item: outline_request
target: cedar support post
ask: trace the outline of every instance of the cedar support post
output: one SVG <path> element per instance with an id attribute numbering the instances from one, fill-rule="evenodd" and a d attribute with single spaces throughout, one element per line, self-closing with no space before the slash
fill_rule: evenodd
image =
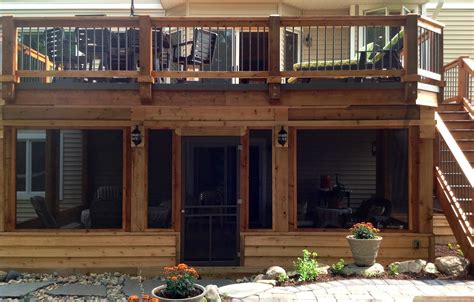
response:
<path id="1" fill-rule="evenodd" d="M 139 32 L 140 54 L 140 75 L 138 79 L 139 85 L 139 89 L 140 97 L 142 104 L 147 104 L 151 102 L 152 96 L 152 86 L 154 82 L 154 79 L 151 74 L 152 72 L 152 38 L 151 21 L 150 16 L 139 16 Z"/>
<path id="2" fill-rule="evenodd" d="M 414 14 L 408 14 L 406 20 L 405 31 L 405 35 L 403 45 L 406 54 L 404 58 L 405 64 L 405 94 L 406 101 L 413 104 L 416 102 L 417 96 L 418 64 L 418 15 Z"/>
<path id="3" fill-rule="evenodd" d="M 289 151 L 287 147 L 274 147 L 273 181 L 273 230 L 277 232 L 286 232 L 289 230 L 288 209 L 288 169 Z M 279 128 L 274 128 L 274 135 L 278 135 Z"/>
<path id="4" fill-rule="evenodd" d="M 139 129 L 142 136 L 142 142 L 136 146 L 131 141 L 131 185 L 130 228 L 132 232 L 137 232 L 144 231 L 147 227 L 148 190 L 147 159 L 147 136 L 143 126 L 138 126 Z M 131 131 L 135 129 L 133 125 Z"/>
<path id="5" fill-rule="evenodd" d="M 17 43 L 17 31 L 16 27 L 14 23 L 13 16 L 3 16 L 2 19 L 3 43 L 2 70 L 2 96 L 6 103 L 11 103 L 15 100 L 15 84 L 17 81 L 16 73 L 17 63 Z"/>
<path id="6" fill-rule="evenodd" d="M 5 230 L 5 207 L 6 195 L 7 191 L 5 185 L 5 175 L 7 169 L 5 165 L 5 154 L 4 150 L 5 146 L 4 137 L 4 130 L 3 126 L 1 127 L 0 128 L 0 232 L 4 232 Z"/>
<path id="7" fill-rule="evenodd" d="M 280 87 L 281 83 L 280 68 L 280 17 L 277 15 L 271 15 L 269 18 L 269 26 L 268 49 L 268 59 L 269 77 L 267 81 L 269 92 L 269 98 L 271 103 L 279 102 L 280 96 Z"/>

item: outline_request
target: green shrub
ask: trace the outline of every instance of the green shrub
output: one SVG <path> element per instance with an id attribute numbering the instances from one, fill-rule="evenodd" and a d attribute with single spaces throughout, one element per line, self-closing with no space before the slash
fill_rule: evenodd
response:
<path id="1" fill-rule="evenodd" d="M 345 262 L 344 259 L 341 258 L 339 261 L 331 265 L 330 271 L 334 274 L 337 275 L 341 275 L 344 273 L 342 273 L 345 266 Z"/>
<path id="2" fill-rule="evenodd" d="M 464 254 L 460 247 L 460 245 L 456 243 L 448 243 L 448 248 L 453 251 L 456 252 L 457 255 L 461 257 L 464 257 Z"/>
<path id="3" fill-rule="evenodd" d="M 279 274 L 278 277 L 278 281 L 280 282 L 284 282 L 288 280 L 289 278 L 287 274 Z"/>
<path id="4" fill-rule="evenodd" d="M 304 248 L 302 258 L 298 257 L 294 263 L 295 269 L 299 277 L 298 281 L 302 282 L 313 281 L 315 280 L 319 273 L 318 264 L 316 260 L 317 254 L 316 252 L 311 252 L 305 249 Z"/>
<path id="5" fill-rule="evenodd" d="M 388 268 L 389 270 L 389 274 L 393 276 L 395 276 L 399 274 L 399 264 L 395 263 L 390 263 L 392 264 L 389 264 Z"/>

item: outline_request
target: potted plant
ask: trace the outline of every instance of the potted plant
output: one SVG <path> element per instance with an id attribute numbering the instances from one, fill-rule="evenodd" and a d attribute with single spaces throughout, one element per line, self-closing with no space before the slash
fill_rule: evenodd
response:
<path id="1" fill-rule="evenodd" d="M 170 267 L 165 267 L 164 270 L 165 280 L 166 284 L 155 288 L 152 291 L 152 295 L 157 298 L 162 302 L 173 301 L 200 302 L 202 301 L 205 294 L 205 288 L 202 286 L 195 283 L 195 282 L 199 275 L 194 268 L 182 263 L 176 266 Z"/>
<path id="2" fill-rule="evenodd" d="M 349 243 L 354 260 L 356 265 L 361 266 L 370 266 L 374 264 L 377 256 L 382 237 L 378 235 L 379 230 L 372 225 L 372 223 L 367 222 L 355 223 L 350 230 L 351 234 L 346 237 Z"/>

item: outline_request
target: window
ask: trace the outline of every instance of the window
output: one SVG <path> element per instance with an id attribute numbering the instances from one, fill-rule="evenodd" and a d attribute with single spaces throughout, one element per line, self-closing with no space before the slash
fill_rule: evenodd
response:
<path id="1" fill-rule="evenodd" d="M 34 195 L 44 196 L 45 186 L 45 167 L 44 163 L 45 153 L 45 140 L 46 136 L 44 131 L 19 130 L 17 134 L 17 149 L 16 156 L 17 160 L 16 171 L 17 175 L 16 179 L 17 185 L 17 197 L 22 199 L 29 198 Z"/>
<path id="2" fill-rule="evenodd" d="M 97 229 L 116 229 L 122 227 L 123 135 L 122 130 L 78 130 L 56 129 L 26 130 L 20 128 L 17 132 L 16 153 L 16 188 L 17 194 L 16 215 L 17 227 L 35 229 L 43 228 L 66 229 L 76 228 Z"/>
<path id="3" fill-rule="evenodd" d="M 172 141 L 173 135 L 172 130 L 162 130 L 149 130 L 148 145 L 149 145 L 148 158 L 148 228 L 171 228 L 172 198 Z"/>
<path id="4" fill-rule="evenodd" d="M 370 221 L 380 228 L 406 229 L 408 225 L 408 137 L 406 129 L 382 129 L 378 130 L 297 130 L 297 208 L 298 228 L 348 228 L 355 222 Z"/>
<path id="5" fill-rule="evenodd" d="M 249 229 L 272 229 L 272 130 L 249 130 L 250 139 L 249 152 Z"/>

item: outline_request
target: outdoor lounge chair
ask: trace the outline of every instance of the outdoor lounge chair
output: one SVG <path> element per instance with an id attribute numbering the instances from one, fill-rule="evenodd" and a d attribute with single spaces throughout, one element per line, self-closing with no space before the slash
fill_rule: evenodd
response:
<path id="1" fill-rule="evenodd" d="M 374 69 L 378 70 L 387 69 L 400 69 L 402 66 L 400 58 L 400 51 L 403 47 L 403 39 L 404 31 L 400 29 L 385 46 L 381 48 L 372 42 L 360 48 L 357 55 L 354 58 L 342 60 L 334 60 L 315 61 L 296 63 L 292 67 L 295 71 L 320 70 L 359 70 Z M 295 83 L 298 79 L 294 77 L 287 80 L 288 83 Z"/>
<path id="2" fill-rule="evenodd" d="M 213 58 L 214 52 L 215 47 L 217 39 L 217 33 L 216 33 L 201 29 L 194 29 L 193 35 L 193 39 L 173 46 L 173 62 L 179 63 L 179 64 L 194 68 L 199 68 L 203 65 L 211 64 Z M 190 51 L 187 50 L 190 45 Z"/>
<path id="3" fill-rule="evenodd" d="M 29 199 L 36 213 L 44 227 L 50 229 L 60 228 L 63 229 L 71 229 L 80 228 L 81 226 L 80 224 L 75 222 L 67 224 L 63 226 L 59 225 L 54 217 L 47 207 L 46 205 L 45 198 L 41 196 L 34 196 Z"/>

